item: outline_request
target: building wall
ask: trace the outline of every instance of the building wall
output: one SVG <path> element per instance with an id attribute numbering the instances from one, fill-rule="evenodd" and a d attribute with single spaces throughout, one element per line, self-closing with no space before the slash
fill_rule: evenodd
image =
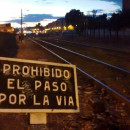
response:
<path id="1" fill-rule="evenodd" d="M 65 25 L 65 19 L 63 18 L 59 18 L 61 19 L 58 19 L 55 21 L 47 25 L 46 28 L 61 27 L 64 27 Z"/>
<path id="2" fill-rule="evenodd" d="M 130 0 L 123 0 L 123 11 L 130 10 Z"/>
<path id="3" fill-rule="evenodd" d="M 0 32 L 6 32 L 13 33 L 14 32 L 14 28 L 10 26 L 12 25 L 9 23 L 7 24 L 0 24 Z"/>

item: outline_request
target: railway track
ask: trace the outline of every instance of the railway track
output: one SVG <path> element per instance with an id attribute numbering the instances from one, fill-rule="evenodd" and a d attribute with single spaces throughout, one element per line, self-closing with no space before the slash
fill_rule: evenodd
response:
<path id="1" fill-rule="evenodd" d="M 130 52 L 127 51 L 127 52 L 116 49 L 113 49 L 108 47 L 106 48 L 107 47 L 93 45 L 89 43 L 81 42 L 79 44 L 78 40 L 77 42 L 75 41 L 71 41 L 58 38 L 49 38 L 50 41 L 62 42 L 70 44 L 74 45 L 72 44 L 77 45 L 78 45 L 86 47 L 98 49 L 111 52 L 121 53 L 130 54 Z M 45 40 L 49 40 L 47 39 L 45 38 Z"/>
<path id="2" fill-rule="evenodd" d="M 114 73 L 115 71 L 115 70 L 119 72 L 117 73 L 122 73 L 126 75 L 127 75 L 128 79 L 129 77 L 130 72 L 129 71 L 119 67 L 111 65 L 112 64 L 108 64 L 102 61 L 100 61 L 96 59 L 94 59 L 90 57 L 88 57 L 84 55 L 68 49 L 60 46 L 58 46 L 52 43 L 37 39 L 29 39 L 32 41 L 36 44 L 40 46 L 51 53 L 65 62 L 69 64 L 76 64 L 77 66 L 77 70 L 84 74 L 85 75 L 89 77 L 98 83 L 102 86 L 106 88 L 110 92 L 119 98 L 124 102 L 126 102 L 129 107 L 130 102 L 129 95 L 128 97 L 129 91 L 126 96 L 123 92 L 122 94 L 122 90 L 115 89 L 114 87 L 109 84 L 108 86 L 108 84 L 103 82 L 96 77 L 91 74 L 88 71 L 87 73 L 86 67 L 88 66 L 84 67 L 82 67 L 86 64 L 82 63 L 87 59 L 85 58 L 89 59 L 89 60 L 94 62 L 94 64 L 98 63 L 99 64 L 104 66 L 104 65 L 109 69 L 114 69 Z M 79 61 L 80 60 L 73 61 L 74 59 L 78 59 L 77 58 L 80 59 L 81 60 L 80 63 L 78 63 Z M 72 58 L 73 60 L 70 59 L 70 54 L 75 56 L 72 56 L 73 58 Z M 68 58 L 68 52 L 69 54 L 69 59 L 66 58 L 66 55 Z M 83 65 L 80 66 L 79 64 L 83 64 L 84 64 L 84 65 L 82 66 Z M 77 57 L 75 58 L 73 57 Z"/>
<path id="3" fill-rule="evenodd" d="M 109 48 L 101 47 L 93 45 L 88 45 L 84 43 L 80 43 L 80 45 L 82 45 L 88 47 L 99 49 L 110 51 L 113 51 L 119 53 L 127 53 L 125 54 L 129 53 L 127 52 L 122 51 Z M 79 43 L 66 40 L 55 39 L 56 41 L 67 42 L 71 44 L 77 44 L 78 46 Z M 53 38 L 53 40 L 54 40 L 54 39 Z"/>
<path id="4" fill-rule="evenodd" d="M 100 60 L 93 58 L 89 56 L 87 56 L 83 54 L 79 53 L 69 49 L 56 45 L 46 41 L 40 40 L 37 41 L 41 41 L 45 43 L 53 46 L 61 49 L 69 52 L 74 54 L 78 55 L 87 59 L 90 59 L 91 60 L 105 65 L 116 69 L 127 73 L 130 74 L 130 71 L 120 67 L 110 64 Z"/>
<path id="5" fill-rule="evenodd" d="M 86 43 L 78 42 L 78 41 L 76 42 L 68 41 L 60 39 L 55 39 L 43 37 L 45 38 L 42 40 L 47 41 L 52 43 L 56 43 L 55 44 L 66 48 L 71 50 L 75 50 L 75 51 L 88 56 L 94 59 L 94 58 L 107 63 L 112 64 L 116 66 L 120 66 L 118 67 L 123 68 L 127 70 L 130 70 L 130 53 L 124 52 L 118 50 L 114 50 L 109 48 L 105 48 L 97 46 L 96 47 L 93 45 L 88 45 L 88 43 L 84 44 Z"/>

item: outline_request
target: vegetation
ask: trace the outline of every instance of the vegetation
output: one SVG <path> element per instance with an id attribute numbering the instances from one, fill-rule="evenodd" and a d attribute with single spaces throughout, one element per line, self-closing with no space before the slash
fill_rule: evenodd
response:
<path id="1" fill-rule="evenodd" d="M 115 33 L 118 39 L 118 32 L 122 29 L 126 28 L 130 28 L 130 10 L 128 10 L 124 12 L 118 11 L 117 13 L 113 13 L 110 18 L 107 18 L 107 14 L 104 14 L 96 16 L 97 12 L 98 11 L 94 10 L 92 11 L 92 15 L 86 16 L 79 10 L 71 9 L 73 10 L 69 10 L 71 11 L 65 15 L 65 21 L 67 26 L 71 24 L 72 25 L 73 25 L 78 34 L 84 33 L 82 32 L 87 29 L 88 30 L 90 31 L 90 36 L 95 36 L 95 30 L 98 30 L 99 38 L 100 36 L 100 30 L 103 30 L 103 34 L 105 38 L 105 31 L 106 29 L 109 30 L 110 38 L 111 36 L 111 32 L 112 30 L 116 32 Z"/>
<path id="2" fill-rule="evenodd" d="M 37 29 L 42 30 L 45 28 L 40 24 L 42 23 L 37 23 L 39 24 L 36 24 L 35 28 L 39 28 Z"/>
<path id="3" fill-rule="evenodd" d="M 15 57 L 16 56 L 18 47 L 16 39 L 16 35 L 14 34 L 9 33 L 5 32 L 2 33 L 1 31 L 0 36 L 0 56 L 5 57 Z"/>
<path id="4" fill-rule="evenodd" d="M 81 13 L 80 10 L 78 10 L 72 9 L 70 12 L 65 15 L 65 21 L 67 26 L 70 25 L 74 26 L 74 27 L 78 34 L 81 34 L 86 27 L 85 16 L 82 11 Z"/>

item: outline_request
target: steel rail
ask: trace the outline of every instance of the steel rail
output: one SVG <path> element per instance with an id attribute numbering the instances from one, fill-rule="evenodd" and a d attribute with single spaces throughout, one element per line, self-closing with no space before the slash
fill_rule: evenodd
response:
<path id="1" fill-rule="evenodd" d="M 90 45 L 86 45 L 85 43 L 80 43 L 80 45 L 82 45 L 88 47 L 101 49 L 106 50 L 108 50 L 121 53 L 129 53 L 130 54 L 129 52 L 124 52 L 120 50 L 116 50 L 109 48 L 102 47 Z M 70 41 L 63 40 L 57 39 L 52 39 L 58 41 L 67 42 L 72 44 L 76 44 L 79 45 L 79 43 L 74 42 Z"/>
<path id="2" fill-rule="evenodd" d="M 104 87 L 108 89 L 110 91 L 118 96 L 124 100 L 128 103 L 130 102 L 130 99 L 129 99 L 123 95 L 113 89 L 99 80 L 94 77 L 80 68 L 78 67 L 76 67 L 77 69 L 78 70 L 82 73 L 94 80 L 100 84 Z M 65 62 L 69 64 L 73 64 L 62 57 L 51 50 L 42 45 L 36 41 L 31 39 L 30 40 L 32 41 L 46 50 L 59 58 Z"/>
<path id="3" fill-rule="evenodd" d="M 61 49 L 72 53 L 80 56 L 91 60 L 105 65 L 110 67 L 124 72 L 130 74 L 130 71 L 123 68 L 121 68 L 117 66 L 104 62 L 94 58 L 87 56 L 83 54 L 81 54 L 77 52 L 73 51 L 63 47 L 53 44 L 52 43 L 41 40 L 37 39 L 37 40 L 42 42 L 56 47 Z"/>

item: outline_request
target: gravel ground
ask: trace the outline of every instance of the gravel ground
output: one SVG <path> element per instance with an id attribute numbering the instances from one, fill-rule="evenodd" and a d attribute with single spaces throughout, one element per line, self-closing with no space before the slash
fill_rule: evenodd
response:
<path id="1" fill-rule="evenodd" d="M 72 114 L 48 114 L 47 118 L 48 122 L 47 126 L 49 130 L 63 130 L 61 129 L 68 130 L 108 130 L 106 129 L 115 130 L 120 129 L 124 130 L 128 130 L 129 128 L 130 121 L 128 113 L 127 114 L 125 103 L 121 103 L 116 101 L 112 96 L 107 93 L 104 89 L 100 88 L 100 86 L 95 84 L 92 80 L 85 77 L 81 74 L 78 74 L 78 85 L 79 93 L 80 109 L 80 113 Z M 0 129 L 5 130 L 40 130 L 46 129 L 44 125 L 29 125 L 28 122 L 28 115 L 26 114 L 0 114 Z M 25 39 L 24 41 L 18 43 L 19 48 L 16 57 L 17 58 L 25 59 L 38 60 L 53 62 L 57 62 L 61 63 L 60 59 L 55 58 L 39 47 L 33 43 Z"/>

